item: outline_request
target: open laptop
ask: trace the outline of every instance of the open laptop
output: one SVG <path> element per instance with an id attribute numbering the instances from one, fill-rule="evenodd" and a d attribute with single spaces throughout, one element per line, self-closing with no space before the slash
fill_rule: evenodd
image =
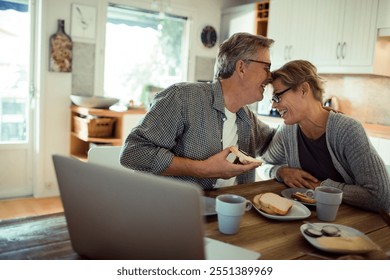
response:
<path id="1" fill-rule="evenodd" d="M 222 242 L 204 237 L 203 225 L 204 221 L 201 191 L 198 186 L 171 179 L 154 175 L 111 168 L 97 164 L 83 162 L 66 156 L 52 155 L 71 241 L 73 249 L 81 256 L 92 259 L 171 259 L 259 259 L 259 253 Z"/>
<path id="2" fill-rule="evenodd" d="M 95 163 L 103 165 L 114 168 L 128 170 L 126 171 L 131 171 L 131 169 L 126 168 L 121 165 L 120 162 L 120 154 L 122 147 L 120 146 L 96 146 L 88 150 L 88 162 Z"/>

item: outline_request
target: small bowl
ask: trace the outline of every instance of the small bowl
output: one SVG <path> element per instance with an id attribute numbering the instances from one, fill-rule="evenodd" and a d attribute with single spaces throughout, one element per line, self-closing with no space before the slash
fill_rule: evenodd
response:
<path id="1" fill-rule="evenodd" d="M 96 108 L 103 109 L 108 108 L 113 105 L 117 103 L 120 99 L 107 97 L 97 96 L 88 96 L 76 95 L 72 94 L 70 97 L 71 101 L 76 105 L 81 107 L 92 108 Z"/>

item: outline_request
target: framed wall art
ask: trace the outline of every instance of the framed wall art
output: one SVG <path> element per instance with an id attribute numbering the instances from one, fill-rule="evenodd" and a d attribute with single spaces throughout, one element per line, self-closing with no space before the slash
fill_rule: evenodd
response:
<path id="1" fill-rule="evenodd" d="M 72 4 L 72 11 L 71 32 L 72 38 L 77 38 L 94 40 L 96 35 L 96 7 L 88 6 L 77 4 Z"/>

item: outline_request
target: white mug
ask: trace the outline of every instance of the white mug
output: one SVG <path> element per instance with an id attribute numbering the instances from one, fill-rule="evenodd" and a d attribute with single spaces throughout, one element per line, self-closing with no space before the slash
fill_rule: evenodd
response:
<path id="1" fill-rule="evenodd" d="M 330 222 L 335 220 L 337 215 L 338 209 L 342 201 L 343 194 L 342 190 L 334 187 L 326 186 L 320 186 L 313 190 L 307 190 L 306 193 L 307 196 L 312 197 L 316 200 L 316 211 L 318 220 L 326 221 Z"/>
<path id="2" fill-rule="evenodd" d="M 251 202 L 243 197 L 237 195 L 231 194 L 223 194 L 216 197 L 216 210 L 218 218 L 218 225 L 220 233 L 229 234 L 234 234 L 238 232 L 240 225 L 242 217 L 246 211 L 249 211 L 252 207 Z"/>

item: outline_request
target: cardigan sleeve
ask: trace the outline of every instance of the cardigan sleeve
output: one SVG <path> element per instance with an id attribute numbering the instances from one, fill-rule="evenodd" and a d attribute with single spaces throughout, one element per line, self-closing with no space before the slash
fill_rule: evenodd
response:
<path id="1" fill-rule="evenodd" d="M 328 179 L 322 182 L 321 185 L 328 185 L 343 189 L 343 202 L 372 211 L 377 211 L 382 208 L 389 212 L 390 210 L 390 180 L 384 162 L 371 144 L 362 125 L 357 121 L 342 115 L 336 122 L 331 122 L 329 129 L 329 144 L 332 158 L 336 168 L 344 178 L 345 182 L 338 182 Z"/>
<path id="2" fill-rule="evenodd" d="M 283 135 L 285 126 L 278 127 L 278 129 L 269 146 L 268 147 L 267 151 L 263 154 L 261 158 L 264 162 L 258 169 L 262 178 L 267 179 L 271 179 L 275 178 L 282 183 L 282 178 L 277 175 L 279 169 L 287 165 L 286 153 L 284 144 L 283 143 Z"/>

